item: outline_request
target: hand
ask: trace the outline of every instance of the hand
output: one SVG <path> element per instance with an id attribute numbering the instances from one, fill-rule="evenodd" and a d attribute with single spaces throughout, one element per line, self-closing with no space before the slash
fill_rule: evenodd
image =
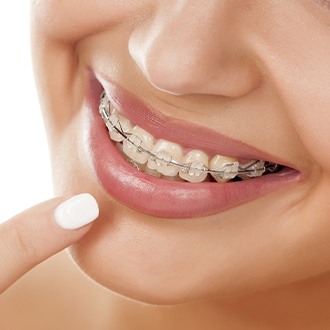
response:
<path id="1" fill-rule="evenodd" d="M 31 208 L 12 218 L 6 222 L 0 225 L 0 294 L 4 291 L 24 274 L 41 262 L 72 244 L 86 234 L 91 227 L 90 223 L 98 217 L 99 211 L 97 203 L 91 195 L 87 194 L 81 194 L 66 200 L 63 198 L 56 198 L 45 202 Z"/>

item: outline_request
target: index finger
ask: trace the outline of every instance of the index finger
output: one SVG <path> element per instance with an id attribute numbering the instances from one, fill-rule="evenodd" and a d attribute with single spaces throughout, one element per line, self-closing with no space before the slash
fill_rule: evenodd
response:
<path id="1" fill-rule="evenodd" d="M 50 200 L 35 206 L 14 217 L 6 222 L 0 225 L 0 294 L 25 273 L 44 260 L 80 239 L 91 228 L 87 225 L 98 217 L 99 212 L 97 203 L 91 195 L 87 194 L 81 194 L 66 200 L 62 198 L 58 198 Z"/>

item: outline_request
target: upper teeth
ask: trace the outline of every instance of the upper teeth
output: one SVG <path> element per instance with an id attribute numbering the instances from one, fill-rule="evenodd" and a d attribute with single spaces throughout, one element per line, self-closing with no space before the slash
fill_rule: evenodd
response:
<path id="1" fill-rule="evenodd" d="M 181 146 L 175 143 L 164 140 L 158 140 L 154 145 L 151 151 L 156 157 L 151 156 L 148 160 L 147 166 L 151 169 L 157 170 L 160 173 L 166 176 L 170 176 L 172 177 L 176 176 L 179 172 L 179 167 L 175 166 L 169 166 L 171 161 L 174 159 L 178 162 L 181 162 L 183 157 L 183 150 Z"/>
<path id="2" fill-rule="evenodd" d="M 261 176 L 266 170 L 265 162 L 261 160 L 250 161 L 247 165 L 240 165 L 236 158 L 215 155 L 210 161 L 207 154 L 200 150 L 191 150 L 184 156 L 183 149 L 180 145 L 163 139 L 156 141 L 154 137 L 139 126 L 134 126 L 130 121 L 119 114 L 109 101 L 104 91 L 101 96 L 101 100 L 99 110 L 104 120 L 109 131 L 110 138 L 114 141 L 123 143 L 122 152 L 132 160 L 137 163 L 136 167 L 144 169 L 144 172 L 154 175 L 158 173 L 168 177 L 175 177 L 178 175 L 183 179 L 190 182 L 203 182 L 209 173 L 219 182 L 225 182 L 237 176 L 252 177 Z M 269 166 L 278 166 L 275 164 L 269 163 Z"/>
<path id="3" fill-rule="evenodd" d="M 134 126 L 131 131 L 125 131 L 128 137 L 123 143 L 123 152 L 132 159 L 140 164 L 144 164 L 148 161 L 149 157 L 148 153 L 142 151 L 145 150 L 149 150 L 152 148 L 154 139 L 153 136 L 138 126 Z"/>

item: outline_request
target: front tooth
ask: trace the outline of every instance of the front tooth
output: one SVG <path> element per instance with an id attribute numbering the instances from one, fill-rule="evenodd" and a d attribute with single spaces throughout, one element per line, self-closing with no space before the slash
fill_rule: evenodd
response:
<path id="1" fill-rule="evenodd" d="M 208 167 L 212 170 L 220 171 L 224 171 L 224 175 L 223 177 L 210 173 L 217 182 L 226 182 L 233 178 L 237 175 L 238 171 L 238 168 L 239 164 L 236 158 L 228 157 L 217 155 L 212 158 Z"/>
<path id="2" fill-rule="evenodd" d="M 131 132 L 133 128 L 133 124 L 127 119 L 121 116 L 115 111 L 113 111 L 109 119 L 110 122 L 107 125 L 109 131 L 110 139 L 117 142 L 121 142 L 125 140 L 125 137 L 119 133 L 118 132 L 114 127 L 115 126 L 121 131 L 127 135 Z"/>
<path id="3" fill-rule="evenodd" d="M 132 159 L 137 162 L 141 164 L 145 164 L 148 160 L 149 154 L 142 150 L 150 150 L 153 145 L 153 136 L 138 126 L 134 126 L 130 134 L 127 139 L 123 141 L 123 152 Z"/>
<path id="4" fill-rule="evenodd" d="M 208 155 L 202 151 L 198 150 L 193 150 L 189 152 L 188 152 L 183 159 L 183 163 L 188 165 L 186 168 L 180 169 L 179 174 L 181 178 L 187 181 L 192 182 L 201 182 L 205 180 L 208 174 L 204 171 L 203 170 L 207 167 L 209 162 Z"/>
<path id="5" fill-rule="evenodd" d="M 181 146 L 175 143 L 164 140 L 159 140 L 152 149 L 152 153 L 157 156 L 155 157 L 150 156 L 147 165 L 150 169 L 153 169 L 166 176 L 175 176 L 179 173 L 179 168 L 168 163 L 175 160 L 176 161 L 181 162 L 183 155 L 183 151 Z"/>

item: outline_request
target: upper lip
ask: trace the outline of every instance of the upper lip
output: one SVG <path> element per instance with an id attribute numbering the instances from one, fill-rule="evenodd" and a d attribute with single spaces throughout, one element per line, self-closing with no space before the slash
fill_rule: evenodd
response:
<path id="1" fill-rule="evenodd" d="M 106 92 L 108 97 L 121 114 L 135 124 L 146 130 L 156 138 L 160 138 L 175 142 L 187 148 L 196 149 L 200 149 L 212 155 L 220 154 L 220 155 L 249 160 L 253 159 L 258 160 L 263 160 L 291 167 L 287 162 L 247 144 L 224 135 L 206 127 L 190 123 L 189 122 L 167 116 L 154 109 L 151 105 L 139 99 L 133 94 L 114 82 L 105 75 L 97 72 L 96 77 Z"/>

